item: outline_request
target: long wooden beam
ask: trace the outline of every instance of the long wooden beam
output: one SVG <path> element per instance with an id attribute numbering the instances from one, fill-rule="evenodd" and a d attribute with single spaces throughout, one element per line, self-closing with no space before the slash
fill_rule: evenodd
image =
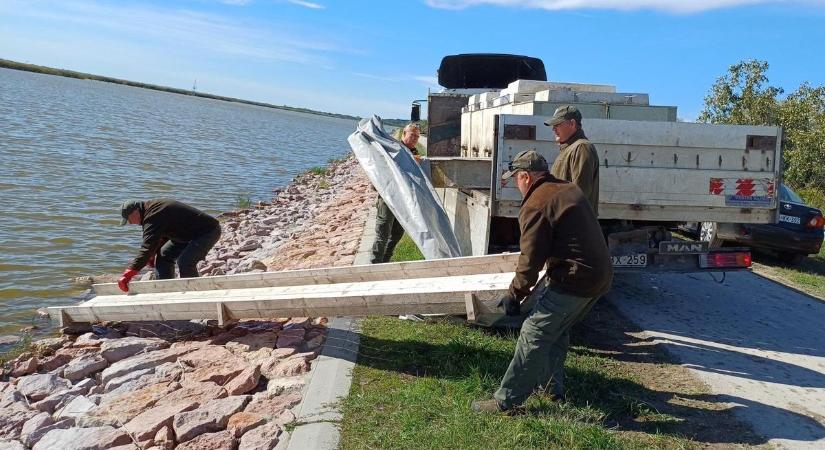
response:
<path id="1" fill-rule="evenodd" d="M 266 287 L 312 285 L 369 281 L 422 278 L 440 276 L 455 276 L 479 274 L 513 272 L 517 266 L 518 253 L 503 254 L 408 262 L 298 270 L 179 279 L 138 282 L 129 283 L 130 294 L 239 289 Z M 111 295 L 124 296 L 115 283 L 93 285 L 94 293 L 101 296 Z"/>
<path id="2" fill-rule="evenodd" d="M 496 314 L 495 304 L 500 295 L 505 293 L 513 277 L 511 272 L 449 276 L 309 285 L 161 292 L 126 295 L 101 295 L 79 305 L 48 308 L 50 315 L 65 324 L 72 322 L 183 320 L 202 319 L 216 319 L 222 322 L 233 319 L 311 316 L 352 316 L 418 314 L 470 314 L 474 317 Z"/>

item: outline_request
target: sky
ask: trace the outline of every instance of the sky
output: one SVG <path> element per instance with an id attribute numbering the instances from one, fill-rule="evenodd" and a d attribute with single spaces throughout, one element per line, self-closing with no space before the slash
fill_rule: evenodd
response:
<path id="1" fill-rule="evenodd" d="M 177 0 L 160 1 L 0 0 L 0 58 L 191 90 L 196 82 L 198 91 L 256 101 L 362 116 L 377 114 L 385 118 L 408 118 L 410 101 L 426 98 L 428 90 L 438 91 L 436 71 L 443 56 L 460 53 L 512 53 L 542 58 L 550 81 L 616 85 L 618 92 L 649 93 L 651 104 L 677 106 L 680 119 L 695 120 L 714 81 L 725 74 L 729 66 L 750 58 L 769 62 L 769 82 L 790 92 L 806 81 L 815 86 L 825 85 L 825 0 L 417 0 L 395 1 L 330 0 Z"/>

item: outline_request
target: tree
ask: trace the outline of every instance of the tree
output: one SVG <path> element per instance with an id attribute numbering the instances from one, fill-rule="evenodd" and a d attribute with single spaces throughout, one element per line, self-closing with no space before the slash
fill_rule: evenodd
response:
<path id="1" fill-rule="evenodd" d="M 797 189 L 814 189 L 821 193 L 825 192 L 825 87 L 812 87 L 806 82 L 784 99 L 779 96 L 785 92 L 782 88 L 770 86 L 766 75 L 769 65 L 766 61 L 748 60 L 730 66 L 727 74 L 717 79 L 704 101 L 705 105 L 698 118 L 700 122 L 727 124 L 776 125 L 783 127 L 783 157 L 786 183 Z"/>
<path id="2" fill-rule="evenodd" d="M 769 80 L 765 74 L 768 68 L 768 62 L 753 60 L 749 60 L 730 66 L 728 74 L 717 79 L 710 92 L 705 98 L 705 108 L 700 114 L 698 120 L 702 122 L 729 124 L 775 125 L 777 121 L 777 97 L 784 91 L 780 88 L 771 86 L 765 86 Z"/>

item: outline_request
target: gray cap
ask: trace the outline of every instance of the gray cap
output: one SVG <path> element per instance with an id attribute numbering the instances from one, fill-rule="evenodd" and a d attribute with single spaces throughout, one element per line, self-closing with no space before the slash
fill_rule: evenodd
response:
<path id="1" fill-rule="evenodd" d="M 543 122 L 548 126 L 554 126 L 559 124 L 567 120 L 574 119 L 579 123 L 581 123 L 582 116 L 579 110 L 575 106 L 569 105 L 565 105 L 557 108 L 554 113 L 553 117 L 547 121 Z"/>
<path id="2" fill-rule="evenodd" d="M 534 150 L 527 150 L 519 153 L 515 157 L 508 165 L 508 170 L 502 175 L 501 179 L 504 180 L 508 179 L 519 170 L 524 170 L 529 172 L 546 171 L 548 170 L 548 165 L 544 157 L 539 154 Z"/>
<path id="3" fill-rule="evenodd" d="M 138 208 L 142 202 L 134 200 L 128 200 L 123 202 L 120 208 L 122 219 L 120 224 L 121 226 L 126 224 L 128 220 L 127 220 L 132 211 Z"/>

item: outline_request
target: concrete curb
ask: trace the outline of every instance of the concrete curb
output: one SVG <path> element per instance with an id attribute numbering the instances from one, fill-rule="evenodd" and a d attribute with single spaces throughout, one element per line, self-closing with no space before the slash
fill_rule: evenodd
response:
<path id="1" fill-rule="evenodd" d="M 360 320 L 352 317 L 336 317 L 331 319 L 327 336 L 320 355 L 314 363 L 308 377 L 308 382 L 302 393 L 302 401 L 294 410 L 298 426 L 290 433 L 284 432 L 276 450 L 333 450 L 339 447 L 340 437 L 338 426 L 342 416 L 338 408 L 338 402 L 348 395 L 352 380 L 352 371 L 356 363 L 359 347 L 360 337 L 359 330 Z M 369 213 L 355 258 L 354 265 L 370 264 L 371 251 L 374 240 L 376 209 L 372 206 Z"/>
<path id="2" fill-rule="evenodd" d="M 301 450 L 306 449 L 329 450 L 337 448 L 340 436 L 337 424 L 342 416 L 336 405 L 340 399 L 347 396 L 352 382 L 351 370 L 355 367 L 359 345 L 358 320 L 351 317 L 334 317 L 330 323 L 327 337 L 320 356 L 313 364 L 308 381 L 303 393 L 303 400 L 295 411 L 298 425 L 288 437 L 288 444 L 284 448 L 288 450 Z"/>

